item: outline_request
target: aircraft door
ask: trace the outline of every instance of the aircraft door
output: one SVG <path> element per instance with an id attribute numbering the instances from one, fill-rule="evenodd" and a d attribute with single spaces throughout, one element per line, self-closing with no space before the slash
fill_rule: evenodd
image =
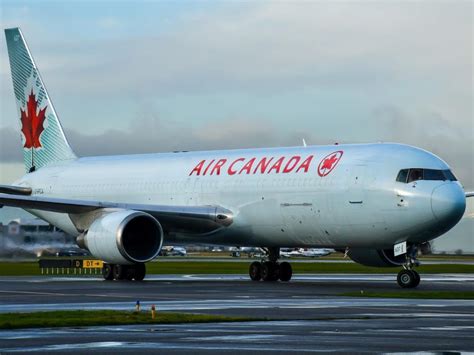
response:
<path id="1" fill-rule="evenodd" d="M 349 206 L 362 208 L 366 202 L 365 199 L 366 195 L 367 173 L 368 165 L 355 165 L 350 171 L 348 175 L 348 179 L 347 183 L 348 189 L 347 194 L 347 198 Z"/>

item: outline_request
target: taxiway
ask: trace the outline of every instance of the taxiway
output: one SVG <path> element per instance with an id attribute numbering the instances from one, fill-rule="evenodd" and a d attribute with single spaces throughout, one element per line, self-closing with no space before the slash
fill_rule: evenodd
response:
<path id="1" fill-rule="evenodd" d="M 0 277 L 0 312 L 73 309 L 133 309 L 138 299 L 146 311 L 154 303 L 159 311 L 172 311 L 245 316 L 272 320 L 259 322 L 152 326 L 91 327 L 6 331 L 0 331 L 0 353 L 20 351 L 69 352 L 97 351 L 101 353 L 123 351 L 197 353 L 212 351 L 235 353 L 242 352 L 277 352 L 354 352 L 459 351 L 474 351 L 474 300 L 438 300 L 355 298 L 340 296 L 347 292 L 400 291 L 392 275 L 298 275 L 289 283 L 250 282 L 245 275 L 151 275 L 146 282 L 108 282 L 95 278 L 47 277 Z M 443 291 L 452 290 L 461 291 L 474 289 L 474 275 L 424 275 L 419 290 Z"/>

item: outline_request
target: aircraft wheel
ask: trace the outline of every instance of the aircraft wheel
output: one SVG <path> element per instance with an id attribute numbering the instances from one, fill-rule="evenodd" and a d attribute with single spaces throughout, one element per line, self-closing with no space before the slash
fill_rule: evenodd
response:
<path id="1" fill-rule="evenodd" d="M 254 262 L 252 262 L 249 267 L 249 275 L 252 281 L 259 281 L 262 277 L 262 265 L 260 262 L 256 261 Z"/>
<path id="2" fill-rule="evenodd" d="M 109 280 L 113 280 L 114 276 L 113 271 L 113 265 L 109 264 L 104 264 L 102 269 L 102 273 L 104 280 L 111 281 Z"/>
<path id="3" fill-rule="evenodd" d="M 123 265 L 116 264 L 114 265 L 113 266 L 113 278 L 116 280 L 122 280 L 125 278 L 126 274 L 126 267 Z"/>
<path id="4" fill-rule="evenodd" d="M 139 281 L 141 281 L 145 278 L 146 274 L 146 267 L 144 263 L 139 263 L 141 264 L 135 264 L 133 268 L 134 270 L 134 280 Z"/>
<path id="5" fill-rule="evenodd" d="M 420 280 L 421 280 L 420 276 L 418 272 L 414 270 L 411 271 L 414 273 L 415 277 L 415 281 L 412 287 L 414 288 L 418 286 L 420 284 Z"/>
<path id="6" fill-rule="evenodd" d="M 290 280 L 292 276 L 292 268 L 290 263 L 286 262 L 283 262 L 279 264 L 279 278 L 280 280 L 285 282 L 290 281 Z"/>
<path id="7" fill-rule="evenodd" d="M 128 280 L 130 281 L 134 279 L 135 275 L 135 266 L 133 265 L 129 266 L 125 266 L 124 269 L 125 267 L 124 275 L 124 279 Z"/>
<path id="8" fill-rule="evenodd" d="M 405 288 L 409 288 L 416 287 L 416 282 L 417 278 L 415 273 L 411 270 L 402 269 L 398 274 L 397 277 L 397 281 L 400 287 Z"/>
<path id="9" fill-rule="evenodd" d="M 277 281 L 279 277 L 279 272 L 278 263 L 268 261 L 263 263 L 262 268 L 262 279 L 265 281 Z"/>

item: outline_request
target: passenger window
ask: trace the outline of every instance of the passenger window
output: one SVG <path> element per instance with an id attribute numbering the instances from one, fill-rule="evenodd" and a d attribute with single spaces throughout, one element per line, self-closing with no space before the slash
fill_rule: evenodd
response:
<path id="1" fill-rule="evenodd" d="M 396 181 L 404 183 L 408 182 L 407 181 L 407 180 L 409 169 L 402 169 L 404 170 L 400 170 L 400 172 L 398 174 Z"/>
<path id="2" fill-rule="evenodd" d="M 423 170 L 421 169 L 410 169 L 410 171 L 408 177 L 408 183 L 415 181 L 422 180 L 423 178 Z"/>

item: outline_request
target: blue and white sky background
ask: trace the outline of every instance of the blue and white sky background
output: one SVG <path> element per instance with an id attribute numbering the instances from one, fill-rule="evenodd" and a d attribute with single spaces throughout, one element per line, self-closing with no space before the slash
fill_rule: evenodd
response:
<path id="1" fill-rule="evenodd" d="M 169 1 L 42 1 L 0 0 L 0 23 L 2 28 L 21 27 L 73 148 L 79 155 L 91 155 L 270 146 L 300 145 L 302 137 L 310 144 L 393 141 L 411 144 L 430 150 L 447 161 L 467 189 L 474 189 L 473 42 L 474 1 Z M 0 183 L 10 183 L 23 173 L 19 123 L 13 93 L 5 41 L 2 35 L 0 42 Z"/>

